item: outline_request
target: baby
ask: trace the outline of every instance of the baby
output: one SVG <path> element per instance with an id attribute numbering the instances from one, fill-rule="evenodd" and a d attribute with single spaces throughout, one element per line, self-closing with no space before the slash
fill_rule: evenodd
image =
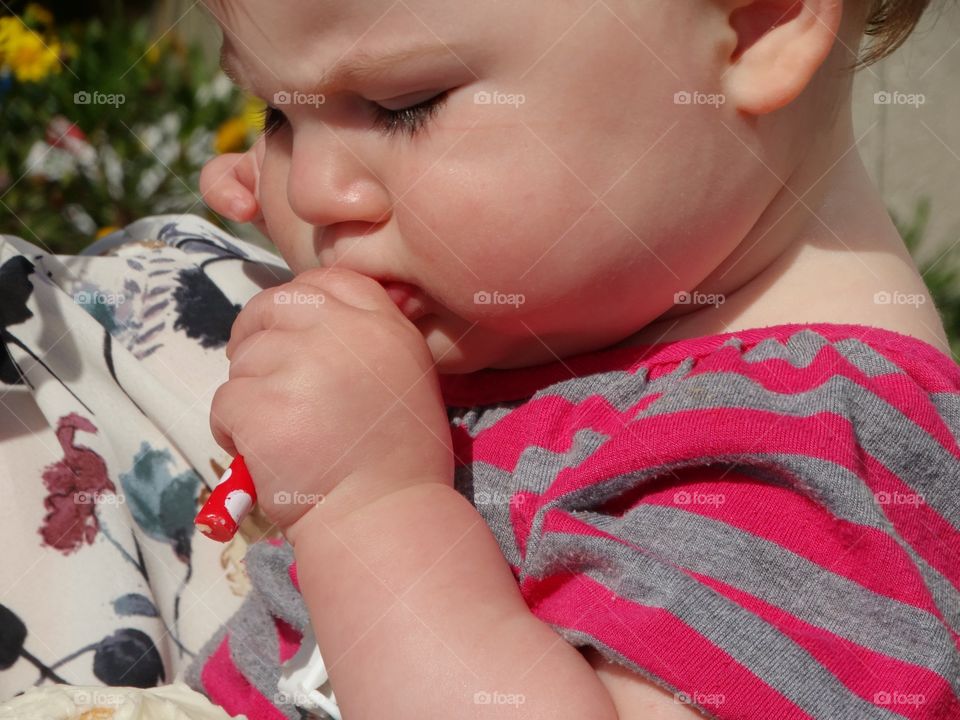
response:
<path id="1" fill-rule="evenodd" d="M 245 455 L 264 511 L 291 543 L 297 584 L 344 718 L 788 718 L 960 718 L 960 368 L 952 361 L 939 315 L 858 155 L 851 119 L 851 84 L 863 33 L 879 36 L 867 60 L 883 56 L 907 36 L 928 2 L 921 0 L 523 0 L 517 2 L 206 0 L 223 33 L 223 66 L 236 81 L 268 102 L 264 137 L 244 156 L 222 156 L 205 167 L 201 190 L 218 213 L 259 224 L 297 276 L 258 295 L 239 312 L 227 350 L 231 374 L 212 402 L 211 429 L 224 450 Z M 215 669 L 205 669 L 206 690 L 217 701 Z M 233 698 L 229 710 L 263 716 Z"/>

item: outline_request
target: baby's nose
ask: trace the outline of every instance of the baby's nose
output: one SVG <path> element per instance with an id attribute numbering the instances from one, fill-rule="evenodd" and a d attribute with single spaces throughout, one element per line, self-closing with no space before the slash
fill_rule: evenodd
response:
<path id="1" fill-rule="evenodd" d="M 334 136 L 330 129 L 318 128 L 318 132 L 329 136 L 325 142 L 294 143 L 287 187 L 288 200 L 292 210 L 300 219 L 314 226 L 327 226 L 345 222 L 358 222 L 377 223 L 387 218 L 391 205 L 391 194 L 361 157 Z"/>

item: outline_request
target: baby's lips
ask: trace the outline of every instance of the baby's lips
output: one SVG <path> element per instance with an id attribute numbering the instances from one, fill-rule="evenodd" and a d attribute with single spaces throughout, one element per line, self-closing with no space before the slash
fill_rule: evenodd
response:
<path id="1" fill-rule="evenodd" d="M 256 490 L 242 455 L 237 455 L 223 474 L 210 496 L 195 518 L 195 525 L 200 532 L 218 542 L 227 542 L 233 538 L 240 524 L 249 512 L 257 498 Z"/>

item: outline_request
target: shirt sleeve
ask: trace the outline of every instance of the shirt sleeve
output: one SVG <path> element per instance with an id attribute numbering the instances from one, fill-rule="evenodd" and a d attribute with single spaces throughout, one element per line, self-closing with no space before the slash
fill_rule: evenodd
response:
<path id="1" fill-rule="evenodd" d="M 774 380 L 738 365 L 730 372 L 685 372 L 621 405 L 617 430 L 590 402 L 580 406 L 581 423 L 563 415 L 567 442 L 523 453 L 516 464 L 510 513 L 520 587 L 532 611 L 575 646 L 589 646 L 676 694 L 677 698 L 716 718 L 960 718 L 958 628 L 960 614 L 956 443 L 934 401 L 901 373 L 818 373 L 815 365 L 778 363 Z"/>

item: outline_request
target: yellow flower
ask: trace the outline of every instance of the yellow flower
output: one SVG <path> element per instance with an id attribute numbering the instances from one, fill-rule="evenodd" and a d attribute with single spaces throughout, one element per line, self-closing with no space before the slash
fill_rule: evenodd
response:
<path id="1" fill-rule="evenodd" d="M 21 82 L 37 82 L 45 78 L 52 72 L 60 72 L 59 54 L 61 50 L 59 42 L 52 40 L 47 43 L 36 33 L 28 28 L 18 18 L 0 18 L 0 63 L 11 68 L 17 80 Z"/>
<path id="2" fill-rule="evenodd" d="M 0 66 L 6 65 L 5 56 L 8 48 L 16 37 L 23 33 L 24 27 L 18 18 L 7 16 L 5 17 L 0 17 Z"/>
<path id="3" fill-rule="evenodd" d="M 250 129 L 251 132 L 256 133 L 260 132 L 263 128 L 263 113 L 265 106 L 264 101 L 248 94 L 245 99 L 245 103 L 242 112 L 242 116 Z"/>
<path id="4" fill-rule="evenodd" d="M 262 130 L 263 109 L 265 105 L 263 101 L 252 96 L 247 96 L 244 106 L 240 114 L 224 122 L 218 130 L 214 142 L 216 153 L 238 152 L 246 149 L 250 140 Z"/>
<path id="5" fill-rule="evenodd" d="M 249 135 L 249 128 L 244 118 L 239 116 L 228 119 L 217 130 L 214 142 L 215 151 L 219 154 L 241 151 L 245 149 Z"/>
<path id="6" fill-rule="evenodd" d="M 95 239 L 99 239 L 119 229 L 117 226 L 110 225 L 101 228 L 96 232 Z"/>

